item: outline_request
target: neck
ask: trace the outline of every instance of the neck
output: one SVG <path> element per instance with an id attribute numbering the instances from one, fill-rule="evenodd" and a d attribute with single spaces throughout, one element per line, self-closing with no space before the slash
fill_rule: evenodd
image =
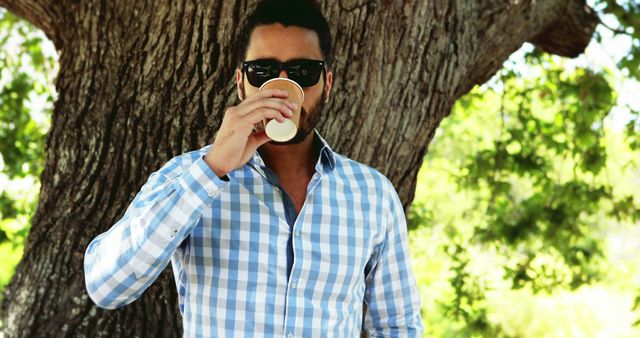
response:
<path id="1" fill-rule="evenodd" d="M 315 133 L 311 131 L 304 141 L 297 144 L 279 145 L 267 143 L 259 147 L 258 150 L 266 166 L 275 172 L 281 179 L 284 177 L 309 177 L 313 176 L 318 155 L 314 153 L 313 145 Z"/>

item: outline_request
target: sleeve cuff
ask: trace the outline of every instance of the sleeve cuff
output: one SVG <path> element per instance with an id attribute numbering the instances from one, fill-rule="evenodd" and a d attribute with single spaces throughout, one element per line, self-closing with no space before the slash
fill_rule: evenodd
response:
<path id="1" fill-rule="evenodd" d="M 217 176 L 213 170 L 209 167 L 202 157 L 200 157 L 183 173 L 179 180 L 183 188 L 187 191 L 191 191 L 200 198 L 203 203 L 219 195 L 220 192 L 228 185 L 230 181 L 227 175 L 221 178 Z"/>

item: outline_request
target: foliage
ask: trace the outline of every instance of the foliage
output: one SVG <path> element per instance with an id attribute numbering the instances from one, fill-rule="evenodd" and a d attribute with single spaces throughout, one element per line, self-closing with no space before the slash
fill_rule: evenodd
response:
<path id="1" fill-rule="evenodd" d="M 497 310 L 494 304 L 500 299 L 527 299 L 529 306 L 541 301 L 554 302 L 555 297 L 569 297 L 575 306 L 584 305 L 570 295 L 603 289 L 626 301 L 621 311 L 632 314 L 633 278 L 619 278 L 619 264 L 612 261 L 606 235 L 623 228 L 623 224 L 637 224 L 640 219 L 640 194 L 627 182 L 640 180 L 637 173 L 639 153 L 630 148 L 622 133 L 607 127 L 607 118 L 616 104 L 616 96 L 610 71 L 569 66 L 565 60 L 529 50 L 524 57 L 524 62 L 508 62 L 505 67 L 488 85 L 478 88 L 458 101 L 452 114 L 442 124 L 431 146 L 420 175 L 414 203 L 409 213 L 417 271 L 424 299 L 438 298 L 424 309 L 430 336 L 460 337 L 486 337 L 537 336 L 521 328 L 531 325 L 509 312 Z M 599 332 L 611 332 L 610 327 L 593 323 L 589 313 L 582 312 L 580 324 Z M 549 323 L 541 323 L 547 333 L 562 329 L 559 322 L 548 319 Z M 448 281 L 445 286 L 425 277 L 426 270 Z M 418 246 L 435 245 L 437 249 L 429 255 L 421 255 Z M 447 268 L 428 270 L 432 260 L 437 260 Z M 433 312 L 443 312 L 447 317 L 431 320 Z M 543 313 L 522 311 L 523 315 L 543 317 Z M 624 284 L 614 287 L 615 279 L 626 280 Z M 631 330 L 631 321 L 626 321 L 626 330 Z M 434 229 L 424 229 L 428 223 Z M 633 335 L 625 331 L 621 336 Z"/>
<path id="2" fill-rule="evenodd" d="M 618 68 L 580 66 L 526 47 L 522 57 L 512 58 L 490 83 L 474 90 L 457 102 L 453 112 L 441 125 L 419 176 L 416 198 L 409 213 L 414 269 L 421 288 L 428 336 L 449 337 L 509 337 L 572 336 L 581 332 L 586 336 L 635 337 L 640 331 L 631 327 L 639 324 L 640 297 L 632 296 L 639 291 L 640 264 L 635 263 L 640 254 L 635 246 L 625 254 L 631 259 L 616 259 L 624 243 L 640 239 L 636 232 L 640 216 L 639 175 L 640 115 L 634 106 L 619 104 L 615 83 L 621 78 L 639 79 L 640 46 L 639 5 L 635 2 L 594 1 L 591 5 L 598 9 L 608 28 L 599 30 L 595 42 L 604 42 L 603 37 L 626 37 L 618 44 L 630 52 L 615 60 Z M 622 132 L 606 126 L 613 110 L 626 115 L 626 127 Z M 551 311 L 543 304 L 554 304 L 565 311 Z M 573 312 L 572 325 L 559 322 Z M 592 303 L 579 297 L 597 299 L 600 303 Z M 626 239 L 611 243 L 616 236 Z"/>
<path id="3" fill-rule="evenodd" d="M 24 243 L 29 230 L 30 219 L 35 211 L 39 186 L 39 176 L 43 168 L 45 135 L 49 127 L 49 118 L 53 100 L 53 88 L 50 75 L 55 73 L 55 58 L 42 49 L 48 41 L 40 31 L 6 11 L 0 9 L 0 242 L 0 255 L 3 259 L 0 265 L 0 290 L 9 282 L 22 255 Z"/>
<path id="4" fill-rule="evenodd" d="M 624 1 L 606 0 L 597 0 L 594 5 L 595 9 L 600 11 L 603 14 L 609 14 L 615 16 L 617 23 L 616 27 L 608 27 L 617 35 L 623 35 L 629 37 L 629 42 L 628 55 L 618 60 L 618 66 L 621 70 L 625 71 L 627 76 L 640 80 L 640 2 L 633 0 Z M 601 41 L 602 37 L 596 34 L 596 40 Z"/>
<path id="5" fill-rule="evenodd" d="M 521 255 L 520 259 L 506 270 L 516 289 L 530 282 L 535 289 L 552 289 L 562 283 L 575 288 L 597 277 L 597 267 L 593 264 L 601 255 L 600 243 L 591 234 L 597 233 L 596 213 L 609 208 L 609 213 L 636 221 L 640 215 L 634 205 L 625 205 L 624 201 L 632 200 L 632 196 L 615 197 L 613 188 L 606 180 L 606 151 L 603 143 L 604 119 L 614 105 L 614 96 L 605 74 L 598 74 L 584 68 L 567 72 L 561 63 L 555 63 L 550 56 L 528 56 L 530 67 L 540 66 L 545 70 L 540 76 L 530 79 L 506 68 L 501 74 L 500 123 L 497 134 L 490 147 L 480 150 L 463 164 L 468 174 L 459 177 L 460 185 L 468 189 L 488 188 L 489 198 L 486 211 L 489 221 L 486 226 L 476 228 L 476 239 L 485 243 L 493 241 L 507 245 Z M 537 257 L 542 253 L 559 255 L 572 270 L 571 275 L 560 274 L 544 265 L 537 265 Z M 547 276 L 542 284 L 538 276 Z M 616 209 L 611 208 L 610 203 L 617 205 Z"/>
<path id="6" fill-rule="evenodd" d="M 602 24 L 613 34 L 609 39 L 620 39 L 625 46 L 621 49 L 625 51 L 617 60 L 617 65 L 624 75 L 636 80 L 640 80 L 640 3 L 636 0 L 617 1 L 613 0 L 597 0 L 591 5 L 600 12 L 600 16 L 606 20 L 602 20 Z M 640 149 L 640 112 L 627 107 L 630 114 L 634 115 L 627 125 L 627 136 L 631 149 Z M 599 42 L 607 38 L 603 36 L 605 32 L 596 32 L 595 40 Z"/>

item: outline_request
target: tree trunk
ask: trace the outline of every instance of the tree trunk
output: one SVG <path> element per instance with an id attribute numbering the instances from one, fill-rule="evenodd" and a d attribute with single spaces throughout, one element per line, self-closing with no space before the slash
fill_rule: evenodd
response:
<path id="1" fill-rule="evenodd" d="M 226 107 L 235 103 L 234 62 L 237 51 L 232 48 L 240 23 L 256 1 L 196 1 L 0 0 L 0 5 L 34 23 L 52 39 L 60 54 L 60 72 L 56 81 L 58 95 L 46 147 L 46 167 L 41 178 L 40 201 L 25 248 L 25 255 L 6 290 L 2 310 L 5 334 L 10 337 L 53 336 L 120 337 L 180 336 L 182 331 L 175 287 L 169 267 L 137 302 L 109 312 L 95 307 L 86 294 L 83 276 L 83 253 L 90 240 L 117 222 L 149 174 L 176 155 L 211 143 Z M 581 52 L 589 41 L 598 19 L 582 0 L 499 1 L 495 0 L 325 1 L 323 5 L 334 35 L 334 91 L 318 129 L 334 150 L 379 169 L 393 181 L 406 208 L 412 202 L 418 170 L 439 122 L 450 112 L 453 102 L 475 85 L 485 82 L 498 70 L 505 59 L 526 41 L 532 41 L 545 51 L 572 56 Z"/>

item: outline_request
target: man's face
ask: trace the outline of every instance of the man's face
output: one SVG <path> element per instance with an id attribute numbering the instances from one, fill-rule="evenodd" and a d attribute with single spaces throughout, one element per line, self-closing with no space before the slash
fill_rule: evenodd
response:
<path id="1" fill-rule="evenodd" d="M 312 30 L 294 26 L 285 27 L 278 23 L 267 25 L 262 25 L 255 28 L 250 37 L 245 60 L 268 59 L 274 59 L 280 62 L 285 62 L 295 59 L 306 59 L 323 60 L 318 35 Z M 320 118 L 321 111 L 328 99 L 332 83 L 332 74 L 329 70 L 326 75 L 326 84 L 322 76 L 316 85 L 303 88 L 305 97 L 302 107 L 298 132 L 292 140 L 283 143 L 271 141 L 272 144 L 294 144 L 303 141 L 313 130 Z M 257 92 L 259 88 L 251 85 L 238 68 L 236 75 L 238 94 L 241 100 Z M 280 77 L 288 77 L 284 70 L 280 72 Z"/>

